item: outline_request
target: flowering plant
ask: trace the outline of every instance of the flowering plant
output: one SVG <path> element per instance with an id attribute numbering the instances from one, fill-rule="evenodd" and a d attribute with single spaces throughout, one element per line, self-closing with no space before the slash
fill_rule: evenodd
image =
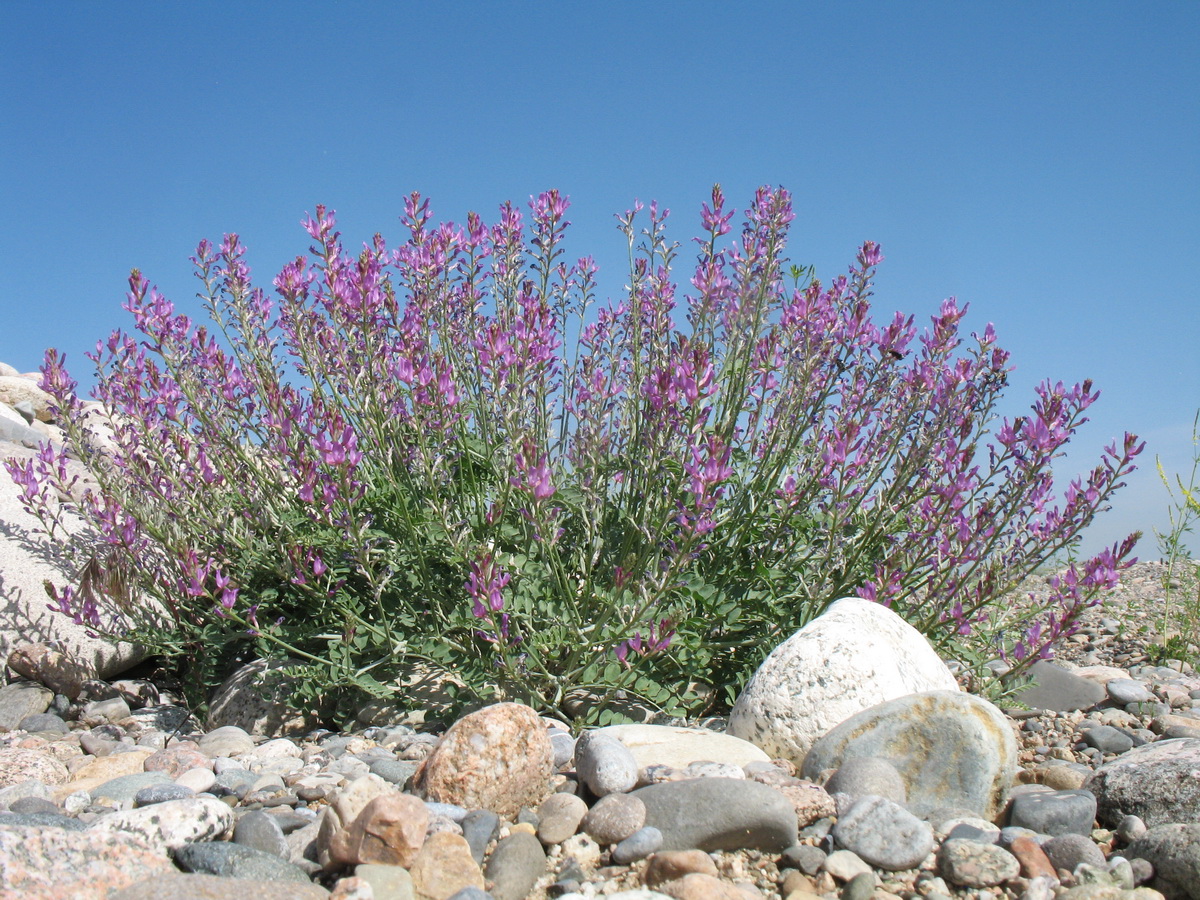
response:
<path id="1" fill-rule="evenodd" d="M 139 641 L 192 667 L 197 688 L 209 687 L 246 648 L 305 660 L 308 690 L 327 696 L 345 687 L 389 697 L 394 679 L 418 664 L 457 675 L 469 699 L 510 698 L 561 711 L 578 692 L 591 692 L 594 718 L 621 692 L 674 712 L 693 713 L 731 698 L 773 645 L 849 593 L 888 604 L 951 654 L 1007 654 L 1019 669 L 1043 655 L 1116 578 L 1137 536 L 1066 572 L 1050 600 L 1015 619 L 995 601 L 1048 558 L 1071 546 L 1131 470 L 1141 446 L 1129 435 L 1056 502 L 1051 466 L 1097 396 L 1091 385 L 1041 384 L 1031 414 L 1001 423 L 993 441 L 984 445 L 1009 369 L 990 324 L 960 356 L 962 307 L 947 299 L 924 332 L 909 315 L 873 323 L 869 300 L 880 247 L 867 241 L 849 272 L 825 286 L 784 255 L 793 206 L 786 190 L 759 189 L 735 240 L 719 186 L 702 210 L 696 262 L 680 323 L 672 267 L 680 248 L 664 236 L 668 212 L 652 203 L 643 228 L 640 204 L 616 218 L 629 246 L 630 280 L 621 301 L 595 309 L 597 265 L 589 258 L 563 262 L 567 199 L 554 190 L 531 199 L 529 227 L 516 206 L 502 205 L 497 223 L 433 224 L 428 202 L 413 194 L 405 204 L 406 242 L 392 251 L 380 236 L 350 256 L 324 207 L 303 223 L 314 245 L 275 278 L 275 302 L 253 285 L 238 236 L 200 245 L 194 260 L 212 327 L 194 324 L 134 270 L 126 306 L 145 341 L 117 331 L 95 351 L 101 419 L 112 431 L 107 451 L 57 352 L 47 353 L 42 384 L 56 399 L 69 441 L 9 470 L 51 533 L 60 514 L 55 492 L 70 492 L 64 453 L 78 454 L 95 474 L 99 487 L 75 493 L 92 531 L 74 539 L 87 576 L 53 595 L 58 608 L 100 633 Z"/>

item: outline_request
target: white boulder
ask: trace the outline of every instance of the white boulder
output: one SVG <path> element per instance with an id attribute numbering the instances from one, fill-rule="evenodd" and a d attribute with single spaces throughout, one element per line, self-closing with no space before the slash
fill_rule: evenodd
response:
<path id="1" fill-rule="evenodd" d="M 773 758 L 788 759 L 799 767 L 816 740 L 850 717 L 877 704 L 910 694 L 938 690 L 959 690 L 955 678 L 923 635 L 882 604 L 858 598 L 842 598 L 831 605 L 828 610 L 773 650 L 738 697 L 730 716 L 728 733 L 755 744 Z"/>

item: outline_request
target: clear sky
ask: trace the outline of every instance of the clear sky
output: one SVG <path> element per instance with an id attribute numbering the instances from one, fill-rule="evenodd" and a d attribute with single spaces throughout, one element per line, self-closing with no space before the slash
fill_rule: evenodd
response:
<path id="1" fill-rule="evenodd" d="M 0 29 L 0 359 L 26 371 L 36 368 L 47 345 L 65 349 L 73 375 L 88 383 L 87 349 L 130 318 L 120 309 L 129 269 L 135 266 L 185 309 L 196 291 L 187 259 L 200 239 L 237 231 L 262 286 L 310 242 L 297 223 L 320 202 L 332 208 L 351 248 L 378 231 L 397 244 L 403 197 L 415 189 L 430 197 L 439 221 L 478 211 L 492 222 L 497 205 L 556 186 L 571 197 L 569 255 L 597 257 L 602 293 L 614 297 L 624 284 L 622 241 L 611 214 L 651 198 L 672 209 L 673 236 L 684 243 L 697 233 L 699 207 L 717 181 L 740 211 L 760 184 L 785 185 L 797 198 L 790 254 L 826 279 L 846 269 L 863 239 L 880 241 L 885 256 L 874 299 L 880 316 L 899 308 L 926 319 L 948 295 L 970 304 L 968 331 L 993 321 L 1016 366 L 1005 411 L 1021 413 L 1039 380 L 1094 380 L 1104 392 L 1059 470 L 1063 479 L 1093 466 L 1103 445 L 1130 429 L 1149 441 L 1141 471 L 1088 538 L 1086 550 L 1165 523 L 1167 501 L 1154 470 L 1155 453 L 1172 472 L 1190 464 L 1192 419 L 1200 403 L 1200 306 L 1195 275 L 1200 223 L 1200 3 L 728 2 L 591 3 L 209 2 L 42 3 L 7 0 Z M 1158 556 L 1152 535 L 1138 549 L 1143 558 Z"/>

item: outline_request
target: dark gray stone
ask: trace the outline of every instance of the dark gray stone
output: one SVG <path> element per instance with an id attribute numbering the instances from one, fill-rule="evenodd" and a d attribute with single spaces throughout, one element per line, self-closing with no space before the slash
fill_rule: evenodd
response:
<path id="1" fill-rule="evenodd" d="M 185 871 L 224 877 L 264 881 L 311 883 L 311 879 L 301 868 L 272 854 L 234 843 L 216 841 L 187 844 L 175 850 L 174 857 L 177 864 Z"/>
<path id="2" fill-rule="evenodd" d="M 1134 747 L 1134 739 L 1121 729 L 1106 725 L 1099 725 L 1083 732 L 1082 739 L 1084 743 L 1099 750 L 1103 753 L 1125 753 Z"/>
<path id="3" fill-rule="evenodd" d="M 876 757 L 888 760 L 904 779 L 909 810 L 921 818 L 938 807 L 959 808 L 993 821 L 1002 809 L 1017 770 L 1017 747 L 1010 725 L 1002 713 L 986 700 L 959 691 L 935 691 L 896 698 L 854 715 L 819 739 L 807 754 L 800 774 L 815 781 L 823 771 L 838 768 L 851 758 Z"/>
<path id="4" fill-rule="evenodd" d="M 53 691 L 37 683 L 28 681 L 17 681 L 0 688 L 0 732 L 12 731 L 18 728 L 22 720 L 31 715 L 44 713 L 49 707 L 53 699 Z"/>
<path id="5" fill-rule="evenodd" d="M 1041 844 L 1042 848 L 1054 868 L 1073 872 L 1076 866 L 1082 863 L 1103 868 L 1105 864 L 1104 854 L 1089 837 L 1073 833 L 1053 837 Z"/>
<path id="6" fill-rule="evenodd" d="M 551 743 L 554 755 L 554 768 L 558 770 L 570 763 L 574 757 L 576 741 L 568 732 L 554 731 L 550 735 Z"/>
<path id="7" fill-rule="evenodd" d="M 172 783 L 170 776 L 162 771 L 135 773 L 111 779 L 90 791 L 93 802 L 102 799 L 106 799 L 123 806 L 134 803 L 138 791 L 150 786 Z"/>
<path id="8" fill-rule="evenodd" d="M 1150 886 L 1160 891 L 1169 898 L 1186 898 L 1190 900 L 1200 900 L 1200 824 L 1186 823 L 1155 826 L 1131 843 L 1124 853 L 1127 858 L 1146 860 L 1153 866 L 1154 876 Z"/>
<path id="9" fill-rule="evenodd" d="M 612 862 L 617 865 L 626 865 L 645 858 L 661 849 L 663 841 L 663 835 L 658 829 L 652 826 L 645 826 L 614 846 L 611 852 Z"/>
<path id="10" fill-rule="evenodd" d="M 1096 815 L 1097 803 L 1095 796 L 1088 790 L 1069 790 L 1024 793 L 1014 797 L 1009 818 L 1009 825 L 1025 827 L 1039 833 L 1054 836 L 1070 833 L 1090 835 Z"/>
<path id="11" fill-rule="evenodd" d="M 242 798 L 250 791 L 253 785 L 260 778 L 257 774 L 245 769 L 227 769 L 216 776 L 214 786 L 210 790 L 215 796 L 232 795 Z"/>
<path id="12" fill-rule="evenodd" d="M 403 787 L 416 771 L 417 764 L 413 762 L 393 759 L 379 759 L 372 762 L 369 769 L 370 773 L 375 775 L 390 783 Z"/>
<path id="13" fill-rule="evenodd" d="M 1098 769 L 1084 786 L 1097 797 L 1097 818 L 1107 827 L 1115 828 L 1126 815 L 1137 815 L 1150 828 L 1160 825 L 1200 821 L 1200 739 L 1180 739 L 1157 742 L 1134 748 Z"/>
<path id="14" fill-rule="evenodd" d="M 1061 712 L 1088 709 L 1106 698 L 1107 693 L 1101 685 L 1072 673 L 1058 665 L 1042 660 L 1032 665 L 1027 672 L 1034 682 L 1016 696 L 1019 701 L 1030 708 Z"/>
<path id="15" fill-rule="evenodd" d="M 819 872 L 827 856 L 826 852 L 819 847 L 803 844 L 796 844 L 784 851 L 781 860 L 782 865 L 794 867 L 807 875 L 814 876 Z"/>
<path id="16" fill-rule="evenodd" d="M 781 851 L 796 843 L 798 830 L 797 815 L 789 800 L 773 788 L 750 781 L 721 778 L 706 778 L 684 781 L 658 783 L 641 788 L 632 793 L 646 806 L 646 824 L 658 828 L 663 834 L 663 850 L 701 849 L 705 851 L 747 849 Z"/>
<path id="17" fill-rule="evenodd" d="M 10 813 L 23 814 L 43 813 L 57 815 L 64 813 L 54 802 L 43 797 L 35 796 L 25 796 L 17 799 L 10 804 L 8 809 Z"/>
<path id="18" fill-rule="evenodd" d="M 875 874 L 871 872 L 861 872 L 856 875 L 844 886 L 840 895 L 840 900 L 869 900 L 875 893 Z"/>
<path id="19" fill-rule="evenodd" d="M 58 715 L 46 712 L 29 715 L 22 719 L 18 727 L 22 730 L 32 733 L 46 732 L 56 734 L 66 734 L 69 730 L 67 723 Z"/>
<path id="20" fill-rule="evenodd" d="M 134 807 L 143 807 L 174 800 L 187 799 L 196 795 L 195 791 L 185 786 L 169 781 L 149 785 L 138 789 L 134 796 Z"/>
<path id="21" fill-rule="evenodd" d="M 488 859 L 484 872 L 486 881 L 492 885 L 490 893 L 497 900 L 524 900 L 546 869 L 546 856 L 541 844 L 536 837 L 526 832 L 514 832 L 499 842 Z"/>
<path id="22" fill-rule="evenodd" d="M 242 815 L 235 824 L 233 835 L 234 843 L 287 859 L 289 855 L 288 843 L 274 815 L 260 810 L 253 810 Z"/>
<path id="23" fill-rule="evenodd" d="M 935 842 L 931 827 L 898 804 L 885 798 L 867 795 L 858 799 L 840 816 L 833 830 L 833 836 L 839 846 L 852 851 L 871 866 L 894 871 L 916 867 L 932 850 Z"/>
<path id="24" fill-rule="evenodd" d="M 53 827 L 71 831 L 83 831 L 87 826 L 79 820 L 61 813 L 42 812 L 22 813 L 0 813 L 0 827 Z"/>
<path id="25" fill-rule="evenodd" d="M 875 757 L 853 757 L 845 760 L 825 784 L 825 788 L 828 793 L 843 793 L 857 797 L 865 795 L 871 795 L 883 797 L 903 805 L 907 799 L 905 781 L 893 764 L 886 759 Z"/>
<path id="26" fill-rule="evenodd" d="M 473 857 L 478 864 L 482 865 L 486 848 L 501 826 L 499 818 L 495 813 L 488 810 L 476 810 L 467 814 L 460 824 L 464 838 L 467 842 Z"/>

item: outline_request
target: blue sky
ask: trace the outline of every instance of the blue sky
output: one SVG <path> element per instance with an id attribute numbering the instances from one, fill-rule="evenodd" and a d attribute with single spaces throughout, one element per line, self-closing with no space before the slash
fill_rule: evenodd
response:
<path id="1" fill-rule="evenodd" d="M 623 247 L 612 216 L 639 198 L 670 207 L 673 236 L 684 243 L 697 232 L 699 207 L 716 181 L 742 210 L 759 184 L 785 185 L 797 198 L 790 255 L 827 278 L 846 269 L 863 239 L 879 241 L 885 255 L 874 299 L 880 315 L 900 309 L 926 319 L 948 295 L 971 304 L 968 331 L 993 321 L 1016 366 L 1005 411 L 1021 413 L 1039 380 L 1094 380 L 1104 392 L 1059 470 L 1064 478 L 1092 467 L 1105 443 L 1130 429 L 1149 441 L 1141 470 L 1088 537 L 1085 550 L 1114 541 L 1130 530 L 1165 526 L 1166 499 L 1154 470 L 1155 453 L 1172 472 L 1190 465 L 1192 419 L 1200 403 L 1200 308 L 1195 271 L 1200 233 L 1200 3 L 824 3 L 361 3 L 357 2 L 44 4 L 9 0 L 0 32 L 0 360 L 29 371 L 49 345 L 65 350 L 74 375 L 87 383 L 86 349 L 129 319 L 120 309 L 129 269 L 136 266 L 182 307 L 196 292 L 187 260 L 199 239 L 238 231 L 262 285 L 309 244 L 297 222 L 319 202 L 334 209 L 350 247 L 379 231 L 396 243 L 403 198 L 415 189 L 432 198 L 436 218 L 460 220 L 472 209 L 491 220 L 499 203 L 556 187 L 571 197 L 569 254 L 597 257 L 603 295 L 616 296 L 623 283 Z M 1138 555 L 1158 556 L 1150 535 Z"/>

